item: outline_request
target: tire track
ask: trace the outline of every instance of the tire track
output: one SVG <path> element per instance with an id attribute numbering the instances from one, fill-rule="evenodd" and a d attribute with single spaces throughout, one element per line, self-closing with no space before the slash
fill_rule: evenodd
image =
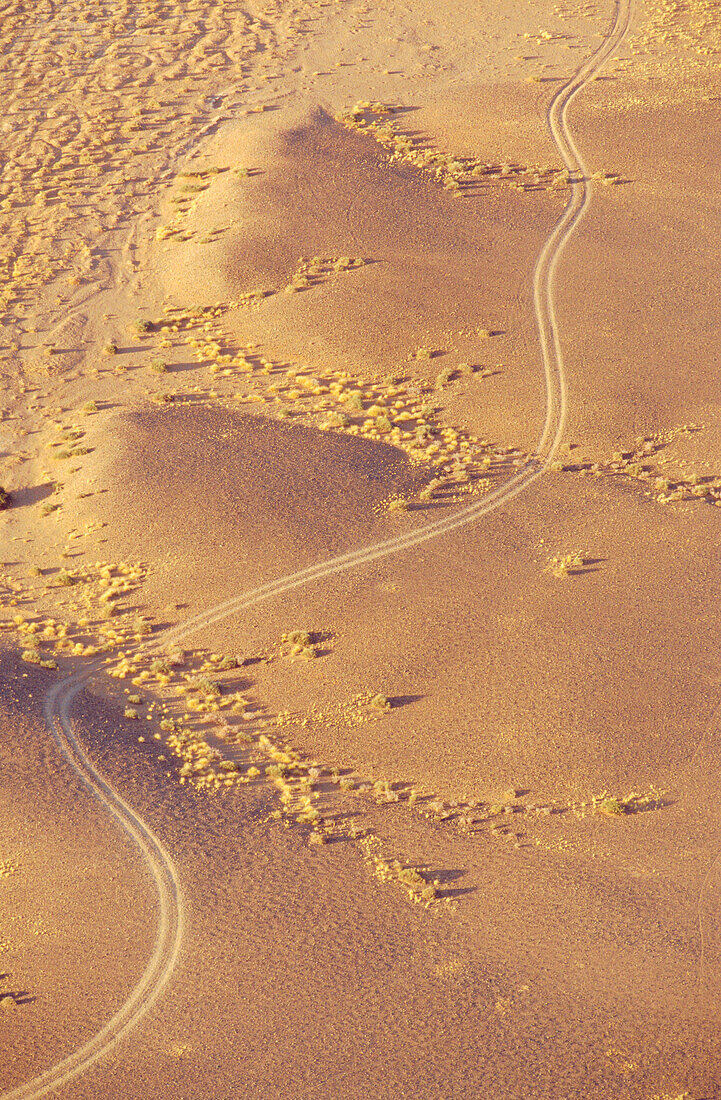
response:
<path id="1" fill-rule="evenodd" d="M 628 30 L 633 0 L 616 0 L 612 24 L 599 48 L 555 94 L 547 112 L 548 127 L 565 166 L 572 174 L 571 194 L 565 209 L 553 228 L 537 260 L 533 277 L 533 299 L 546 383 L 546 415 L 535 456 L 530 458 L 519 472 L 480 501 L 462 508 L 450 515 L 406 533 L 307 567 L 295 573 L 278 578 L 196 615 L 158 636 L 152 651 L 178 642 L 202 629 L 274 596 L 419 545 L 471 523 L 508 502 L 527 488 L 547 470 L 559 447 L 565 426 L 567 411 L 567 390 L 553 296 L 553 284 L 559 259 L 591 202 L 585 164 L 575 144 L 567 122 L 567 111 L 571 102 L 619 47 Z"/>
<path id="2" fill-rule="evenodd" d="M 166 985 L 174 969 L 182 940 L 183 926 L 183 907 L 178 878 L 171 860 L 153 831 L 95 768 L 76 739 L 71 723 L 71 707 L 88 678 L 100 665 L 96 662 L 93 668 L 59 681 L 47 692 L 44 702 L 44 718 L 59 748 L 91 794 L 100 802 L 141 853 L 156 887 L 158 907 L 158 929 L 152 955 L 141 978 L 121 1008 L 88 1042 L 31 1081 L 4 1094 L 5 1100 L 34 1100 L 55 1091 L 89 1068 L 119 1043 L 150 1009 Z"/>
<path id="3" fill-rule="evenodd" d="M 536 454 L 513 476 L 482 500 L 405 534 L 338 556 L 269 582 L 195 616 L 161 634 L 152 648 L 166 647 L 237 612 L 294 589 L 412 548 L 469 524 L 505 504 L 530 487 L 548 469 L 560 444 L 566 422 L 567 396 L 562 353 L 554 306 L 553 285 L 559 259 L 591 201 L 587 172 L 567 122 L 567 110 L 572 101 L 620 46 L 629 28 L 633 0 L 616 0 L 611 25 L 598 48 L 554 95 L 547 113 L 548 127 L 562 159 L 573 178 L 569 200 L 537 259 L 533 276 L 533 298 L 546 384 L 546 415 Z M 159 924 L 155 947 L 143 975 L 121 1010 L 90 1040 L 37 1078 L 3 1095 L 5 1100 L 36 1100 L 54 1091 L 91 1067 L 100 1058 L 110 1053 L 150 1010 L 172 975 L 182 941 L 183 913 L 179 882 L 172 863 L 155 834 L 92 765 L 73 733 L 70 709 L 86 681 L 100 666 L 96 665 L 60 681 L 47 692 L 44 710 L 46 723 L 63 754 L 88 788 L 138 848 L 147 865 L 158 891 Z"/>

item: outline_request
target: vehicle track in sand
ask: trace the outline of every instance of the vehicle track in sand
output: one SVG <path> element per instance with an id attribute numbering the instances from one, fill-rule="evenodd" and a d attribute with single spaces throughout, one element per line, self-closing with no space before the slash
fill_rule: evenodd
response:
<path id="1" fill-rule="evenodd" d="M 200 613 L 165 631 L 154 640 L 153 650 L 177 643 L 200 630 L 265 600 L 313 582 L 419 545 L 470 523 L 508 502 L 531 485 L 548 469 L 560 445 L 566 421 L 567 399 L 562 353 L 553 300 L 553 283 L 558 261 L 589 205 L 590 191 L 587 169 L 568 126 L 566 115 L 570 103 L 621 45 L 630 24 L 632 0 L 617 0 L 612 24 L 597 51 L 583 63 L 571 79 L 559 89 L 549 105 L 547 119 L 550 132 L 566 167 L 572 175 L 570 199 L 539 254 L 533 274 L 533 300 L 546 382 L 546 416 L 535 456 L 531 456 L 517 473 L 482 499 L 438 520 L 387 540 L 344 554 L 276 579 Z"/>
<path id="2" fill-rule="evenodd" d="M 4 1094 L 3 1100 L 28 1100 L 50 1094 L 84 1071 L 121 1041 L 154 1004 L 173 972 L 182 940 L 183 924 L 183 906 L 178 877 L 170 857 L 153 831 L 94 766 L 78 742 L 72 727 L 71 710 L 74 701 L 93 670 L 87 669 L 54 684 L 45 695 L 43 711 L 45 721 L 62 753 L 79 776 L 83 784 L 102 805 L 141 853 L 157 891 L 158 928 L 153 951 L 142 976 L 121 1008 L 93 1037 L 74 1052 L 32 1080 Z"/>
<path id="3" fill-rule="evenodd" d="M 585 164 L 575 144 L 567 120 L 568 106 L 620 47 L 630 25 L 633 0 L 616 0 L 612 22 L 600 46 L 555 94 L 547 111 L 548 128 L 572 180 L 569 200 L 539 254 L 533 273 L 533 299 L 546 383 L 546 417 L 536 452 L 513 477 L 480 500 L 443 518 L 381 542 L 333 558 L 269 582 L 211 608 L 166 631 L 155 640 L 152 649 L 169 646 L 244 609 L 297 588 L 414 547 L 472 523 L 505 504 L 532 485 L 547 470 L 560 445 L 566 419 L 567 399 L 562 353 L 554 307 L 553 287 L 558 261 L 590 203 L 590 191 Z M 182 942 L 183 912 L 179 881 L 171 860 L 154 833 L 96 769 L 73 734 L 71 708 L 87 679 L 100 668 L 99 663 L 57 682 L 45 695 L 44 718 L 59 748 L 94 797 L 98 799 L 140 851 L 154 881 L 158 896 L 159 926 L 153 953 L 142 977 L 120 1010 L 94 1037 L 34 1079 L 4 1094 L 3 1100 L 35 1100 L 56 1091 L 111 1052 L 150 1010 L 172 975 Z"/>

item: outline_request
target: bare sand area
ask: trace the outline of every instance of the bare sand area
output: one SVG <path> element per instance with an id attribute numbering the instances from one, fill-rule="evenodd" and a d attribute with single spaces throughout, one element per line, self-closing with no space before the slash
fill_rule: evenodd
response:
<path id="1" fill-rule="evenodd" d="M 439 881 L 439 900 L 429 908 L 407 904 L 401 884 L 378 883 L 354 841 L 338 837 L 319 848 L 272 816 L 275 799 L 266 785 L 237 789 L 220 798 L 169 782 L 152 742 L 137 743 L 136 725 L 119 711 L 85 697 L 76 710 L 76 730 L 106 778 L 122 791 L 182 867 L 186 943 L 164 999 L 151 1010 L 135 1035 L 62 1091 L 81 1098 L 132 1089 L 134 1095 L 214 1096 L 226 1089 L 244 1097 L 303 1090 L 313 1096 L 477 1095 L 486 1091 L 535 1096 L 635 1095 L 638 1086 L 628 1080 L 654 1045 L 654 1073 L 713 1083 L 717 1058 L 714 1017 L 695 989 L 698 882 L 705 869 L 701 855 L 711 821 L 690 804 L 634 815 L 631 833 L 601 818 L 569 825 L 557 816 L 534 823 L 535 844 L 517 849 L 421 820 L 409 823 L 405 809 L 386 802 L 351 811 L 369 833 L 404 851 Z M 13 1026 L 38 1002 L 35 1018 L 11 1033 L 18 1076 L 26 1076 L 55 1050 L 86 1039 L 105 1017 L 111 976 L 133 973 L 145 946 L 139 923 L 153 915 L 146 893 L 132 894 L 132 861 L 124 865 L 113 834 L 102 855 L 121 874 L 122 902 L 107 874 L 95 881 L 92 901 L 84 897 L 88 865 L 72 866 L 72 850 L 81 836 L 84 857 L 98 834 L 92 803 L 77 798 L 54 832 L 55 842 L 67 839 L 43 876 L 46 887 L 31 910 L 40 917 L 60 894 L 64 912 L 44 927 L 40 958 L 48 965 L 48 944 L 62 937 L 62 959 L 95 994 L 82 998 L 35 961 L 40 998 L 11 1010 Z M 32 880 L 36 871 L 31 839 L 20 837 L 17 875 Z M 37 800 L 47 797 L 48 782 L 33 769 L 23 788 Z M 715 965 L 712 911 L 707 911 L 706 965 Z M 109 902 L 113 918 L 104 927 L 117 936 L 115 950 L 99 934 Z M 67 1031 L 58 1027 L 64 992 L 72 998 Z M 73 961 L 73 940 L 93 938 Z M 678 843 L 685 843 L 684 876 L 679 874 Z M 334 796 L 327 778 L 320 783 L 324 801 Z"/>
<path id="2" fill-rule="evenodd" d="M 718 779 L 721 424 L 718 390 L 718 15 L 704 4 L 537 5 L 417 0 L 88 5 L 72 0 L 29 7 L 13 0 L 4 8 L 1 334 L 2 572 L 0 935 L 0 1088 L 5 1097 L 487 1097 L 512 1100 L 703 1100 L 720 1095 L 721 949 Z"/>

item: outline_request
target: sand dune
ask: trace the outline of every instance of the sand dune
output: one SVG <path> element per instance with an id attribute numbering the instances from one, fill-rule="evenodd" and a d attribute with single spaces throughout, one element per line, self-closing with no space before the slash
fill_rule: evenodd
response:
<path id="1" fill-rule="evenodd" d="M 2 380 L 3 541 L 0 694 L 3 842 L 0 846 L 1 1084 L 5 1096 L 241 1096 L 693 1099 L 718 1094 L 721 945 L 718 918 L 718 536 L 721 466 L 717 364 L 717 16 L 703 4 L 634 6 L 623 42 L 624 8 L 580 6 L 355 2 L 93 6 L 64 0 L 32 10 L 12 1 L 3 13 Z M 559 216 L 590 199 L 549 277 L 559 340 L 548 383 L 534 305 L 534 268 Z M 170 923 L 145 851 L 144 830 L 166 851 L 183 899 Z M 556 145 L 545 112 L 575 71 L 584 76 Z M 545 466 L 533 457 L 545 421 L 562 433 Z M 562 161 L 569 133 L 591 173 L 585 184 Z M 127 806 L 140 846 L 112 818 L 114 790 Z M 597 51 L 606 66 L 586 83 L 584 63 Z M 141 976 L 161 953 L 162 986 Z M 307 584 L 275 583 L 314 565 Z"/>

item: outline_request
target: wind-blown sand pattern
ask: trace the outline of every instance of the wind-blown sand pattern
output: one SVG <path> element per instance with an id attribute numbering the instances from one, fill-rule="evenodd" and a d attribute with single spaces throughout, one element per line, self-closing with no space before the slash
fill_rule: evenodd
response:
<path id="1" fill-rule="evenodd" d="M 608 1098 L 700 1099 L 718 1094 L 721 959 L 716 738 L 720 683 L 716 658 L 721 438 L 716 363 L 718 14 L 708 4 L 504 7 L 363 1 L 88 5 L 63 1 L 3 6 L 2 342 L 3 412 L 2 720 L 2 1096 L 214 1096 Z"/>

